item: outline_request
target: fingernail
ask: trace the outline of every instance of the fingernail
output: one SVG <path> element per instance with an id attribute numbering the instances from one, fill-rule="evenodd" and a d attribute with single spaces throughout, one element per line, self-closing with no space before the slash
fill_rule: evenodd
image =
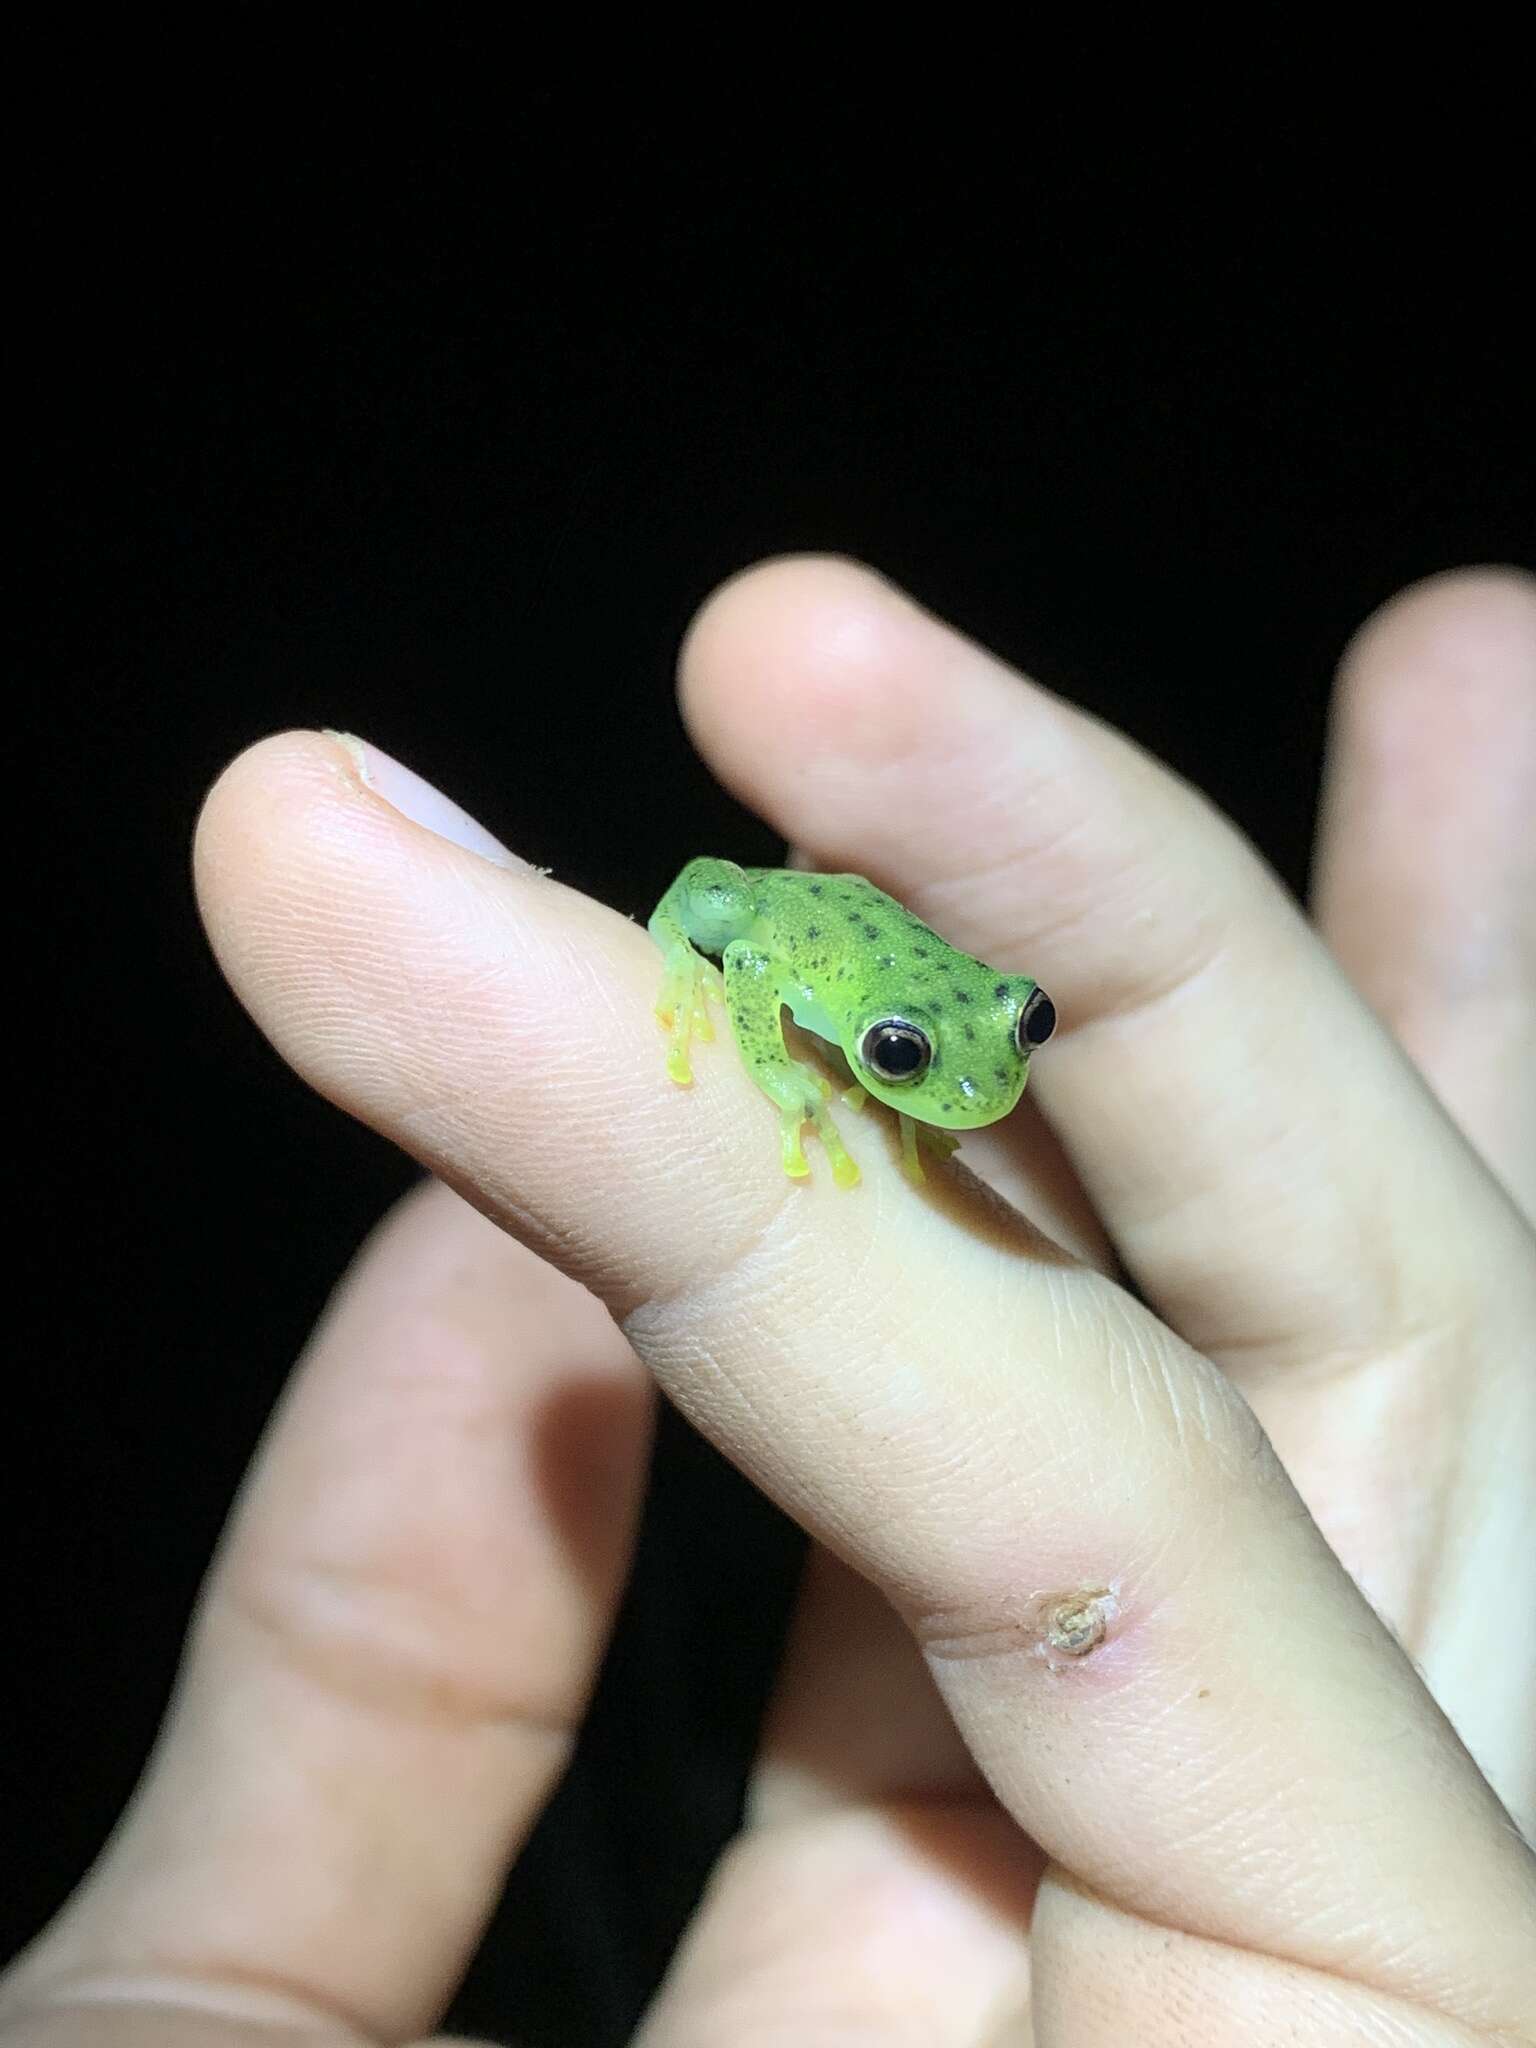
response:
<path id="1" fill-rule="evenodd" d="M 409 819 L 447 841 L 503 867 L 522 868 L 529 865 L 508 850 L 471 817 L 420 776 L 375 746 L 351 734 L 327 728 L 324 733 L 347 751 L 364 786 Z"/>

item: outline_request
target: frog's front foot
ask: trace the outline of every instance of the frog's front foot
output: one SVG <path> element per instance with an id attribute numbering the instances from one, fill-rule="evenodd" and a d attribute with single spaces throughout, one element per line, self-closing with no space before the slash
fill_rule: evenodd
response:
<path id="1" fill-rule="evenodd" d="M 669 1034 L 666 1064 L 669 1077 L 680 1086 L 690 1085 L 693 1079 L 689 1051 L 691 1040 L 713 1041 L 715 1031 L 708 1009 L 709 998 L 724 1001 L 724 982 L 719 968 L 689 947 L 679 947 L 669 954 L 655 1013 Z"/>
<path id="2" fill-rule="evenodd" d="M 847 1189 L 858 1185 L 861 1178 L 860 1169 L 844 1147 L 838 1129 L 826 1105 L 827 1090 L 823 1078 L 808 1066 L 800 1070 L 807 1085 L 807 1094 L 781 1108 L 781 1154 L 785 1174 L 796 1179 L 809 1178 L 811 1170 L 803 1147 L 803 1129 L 808 1122 L 814 1127 L 831 1166 L 835 1185 Z"/>

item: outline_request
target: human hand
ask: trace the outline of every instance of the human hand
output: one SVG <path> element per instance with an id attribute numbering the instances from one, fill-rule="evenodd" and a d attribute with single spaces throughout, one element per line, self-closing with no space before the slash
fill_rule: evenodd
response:
<path id="1" fill-rule="evenodd" d="M 1331 955 L 1228 825 L 1139 751 L 957 639 L 878 580 L 834 561 L 761 568 L 714 598 L 684 650 L 684 704 L 705 757 L 814 864 L 864 871 L 970 952 L 1041 975 L 1063 1019 L 1018 1116 L 963 1152 L 1049 1239 L 945 1168 L 910 1190 L 880 1120 L 853 1119 L 862 1189 L 783 1179 L 769 1109 L 725 1043 L 674 1091 L 651 1015 L 658 957 L 632 924 L 517 863 L 395 765 L 305 733 L 262 742 L 225 772 L 199 828 L 198 886 L 224 971 L 276 1046 L 320 1090 L 400 1143 L 522 1245 L 438 1185 L 411 1197 L 348 1276 L 282 1409 L 210 1578 L 172 1716 L 140 1795 L 91 1878 L 9 1976 L 0 2040 L 21 2048 L 397 2042 L 432 2025 L 569 1746 L 622 1577 L 647 1435 L 643 1364 L 684 1411 L 819 1538 L 748 1815 L 641 2034 L 647 2048 L 699 2043 L 1168 2044 L 1536 2041 L 1536 1862 L 1495 1795 L 1529 1828 L 1536 1810 L 1531 1475 L 1536 1465 L 1536 1066 L 1529 1057 L 1536 990 L 1536 593 L 1514 577 L 1450 577 L 1407 595 L 1365 631 L 1345 667 L 1325 809 L 1316 913 Z"/>

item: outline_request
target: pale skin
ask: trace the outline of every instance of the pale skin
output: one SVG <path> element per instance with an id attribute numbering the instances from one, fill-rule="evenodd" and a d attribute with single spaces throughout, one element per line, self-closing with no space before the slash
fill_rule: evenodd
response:
<path id="1" fill-rule="evenodd" d="M 724 1860 L 639 2038 L 645 2048 L 792 2041 L 800 2048 L 1119 2048 L 1536 2043 L 1536 1547 L 1536 872 L 1536 585 L 1511 573 L 1464 573 L 1407 592 L 1358 636 L 1340 678 L 1310 927 L 1230 827 L 1158 765 L 846 562 L 769 563 L 714 596 L 683 650 L 682 702 L 704 757 L 813 867 L 867 874 L 963 950 L 1049 986 L 1063 1020 L 1020 1109 L 911 1186 L 883 1115 L 846 1120 L 859 1187 L 783 1174 L 773 1111 L 727 1042 L 695 1047 L 689 1089 L 660 1072 L 654 948 L 638 926 L 529 869 L 373 747 L 300 732 L 263 741 L 225 771 L 199 823 L 197 883 L 214 948 L 237 994 L 300 1076 L 408 1149 L 433 1175 L 363 1250 L 296 1374 L 211 1571 L 170 1720 L 139 1793 L 96 1870 L 0 1985 L 4 2048 L 344 2048 L 427 2036 L 569 1748 L 624 1573 L 655 1382 L 818 1539 L 741 1838 Z M 1031 1221 L 974 1192 L 974 1171 Z"/>

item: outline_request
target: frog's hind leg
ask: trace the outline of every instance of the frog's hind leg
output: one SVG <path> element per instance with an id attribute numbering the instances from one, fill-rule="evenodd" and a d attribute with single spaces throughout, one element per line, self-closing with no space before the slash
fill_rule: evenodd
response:
<path id="1" fill-rule="evenodd" d="M 811 1064 L 791 1058 L 783 1038 L 783 1003 L 776 970 L 770 957 L 744 940 L 728 945 L 724 955 L 726 1004 L 741 1055 L 750 1075 L 780 1111 L 781 1153 L 785 1173 L 796 1179 L 810 1176 L 802 1141 L 803 1125 L 813 1123 L 831 1165 L 836 1184 L 847 1189 L 859 1183 L 860 1169 L 845 1149 L 826 1102 L 829 1089 L 826 1080 Z"/>
<path id="2" fill-rule="evenodd" d="M 688 1048 L 694 1039 L 709 1043 L 715 1034 L 708 1008 L 708 999 L 724 1000 L 724 981 L 719 969 L 684 940 L 667 951 L 662 985 L 654 1012 L 668 1032 L 667 1071 L 673 1081 L 686 1087 L 693 1080 Z"/>
<path id="3" fill-rule="evenodd" d="M 710 1042 L 715 1034 L 708 1008 L 709 999 L 724 1000 L 722 973 L 699 947 L 716 952 L 739 930 L 741 920 L 750 915 L 750 897 L 743 872 L 728 862 L 704 859 L 688 863 L 649 920 L 648 930 L 664 955 L 665 967 L 655 1013 L 669 1032 L 667 1071 L 680 1086 L 692 1081 L 689 1047 L 693 1039 Z"/>

